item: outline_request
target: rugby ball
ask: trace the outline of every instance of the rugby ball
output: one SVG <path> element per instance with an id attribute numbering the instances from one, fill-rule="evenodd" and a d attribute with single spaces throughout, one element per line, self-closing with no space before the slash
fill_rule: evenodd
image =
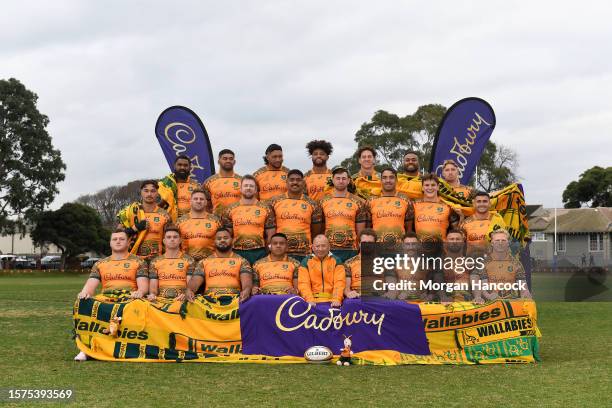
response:
<path id="1" fill-rule="evenodd" d="M 309 362 L 314 363 L 326 363 L 330 361 L 333 357 L 333 353 L 328 347 L 322 346 L 312 346 L 306 350 L 304 354 L 304 358 Z"/>

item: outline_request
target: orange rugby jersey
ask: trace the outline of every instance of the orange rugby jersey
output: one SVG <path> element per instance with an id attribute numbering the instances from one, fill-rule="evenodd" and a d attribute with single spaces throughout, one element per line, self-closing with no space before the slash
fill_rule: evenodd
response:
<path id="1" fill-rule="evenodd" d="M 190 202 L 191 198 L 191 194 L 193 190 L 199 187 L 199 183 L 191 178 L 188 181 L 182 182 L 177 181 L 177 219 L 189 213 L 191 204 Z"/>
<path id="2" fill-rule="evenodd" d="M 350 289 L 359 292 L 361 291 L 361 254 L 359 254 L 347 260 L 344 264 L 346 271 L 346 277 L 351 279 Z"/>
<path id="3" fill-rule="evenodd" d="M 393 196 L 371 197 L 368 201 L 368 206 L 372 227 L 376 231 L 378 238 L 378 242 L 385 242 L 396 243 L 401 242 L 406 231 L 405 226 L 406 222 L 411 220 L 413 216 L 413 209 L 411 200 L 402 193 L 397 193 Z"/>
<path id="4" fill-rule="evenodd" d="M 149 269 L 149 279 L 154 279 L 158 280 L 158 292 L 160 296 L 173 298 L 186 290 L 187 275 L 192 275 L 195 265 L 195 260 L 188 255 L 181 253 L 177 258 L 168 258 L 164 255 L 161 255 L 152 260 Z"/>
<path id="5" fill-rule="evenodd" d="M 265 247 L 265 242 L 264 231 L 275 227 L 274 213 L 270 207 L 259 201 L 254 204 L 242 204 L 238 202 L 232 204 L 227 208 L 223 217 L 223 222 L 226 227 L 232 229 L 233 233 L 233 249 L 247 250 Z"/>
<path id="6" fill-rule="evenodd" d="M 240 200 L 241 196 L 240 189 L 241 176 L 235 174 L 229 177 L 223 177 L 219 174 L 215 174 L 210 177 L 203 183 L 203 187 L 211 201 L 213 212 L 216 215 L 221 216 L 226 208 L 230 205 Z"/>
<path id="7" fill-rule="evenodd" d="M 237 254 L 233 253 L 228 257 L 220 257 L 215 253 L 200 261 L 198 263 L 194 272 L 194 276 L 203 276 L 205 281 L 205 290 L 214 289 L 232 289 L 241 290 L 240 274 L 245 273 L 252 274 L 252 270 L 247 260 Z"/>
<path id="8" fill-rule="evenodd" d="M 267 200 L 273 197 L 286 192 L 287 190 L 287 174 L 289 169 L 283 166 L 278 170 L 272 169 L 267 166 L 263 166 L 252 174 L 256 179 L 259 190 L 259 197 L 261 201 Z"/>
<path id="9" fill-rule="evenodd" d="M 146 264 L 142 259 L 137 256 L 130 254 L 127 258 L 119 260 L 113 260 L 110 256 L 97 261 L 92 268 L 89 277 L 100 280 L 102 285 L 102 291 L 123 290 L 135 291 L 137 289 L 136 278 L 148 276 Z"/>
<path id="10" fill-rule="evenodd" d="M 276 232 L 284 233 L 288 239 L 288 253 L 307 254 L 310 250 L 312 238 L 311 235 L 311 224 L 322 223 L 322 214 L 320 205 L 304 194 L 300 199 L 291 199 L 286 193 L 276 197 L 270 201 L 270 206 L 274 211 L 276 222 Z"/>
<path id="11" fill-rule="evenodd" d="M 286 256 L 281 260 L 273 260 L 269 255 L 260 259 L 253 264 L 254 283 L 260 287 L 264 293 L 285 293 L 286 289 L 294 287 L 293 280 L 298 278 L 299 263 L 293 258 Z"/>
<path id="12" fill-rule="evenodd" d="M 170 216 L 165 210 L 157 206 L 153 212 L 145 212 L 145 219 L 147 222 L 147 229 L 144 238 L 137 251 L 137 255 L 147 259 L 150 259 L 162 253 L 162 244 L 164 229 L 165 225 L 170 222 Z"/>
<path id="13" fill-rule="evenodd" d="M 197 260 L 204 258 L 213 252 L 215 236 L 217 229 L 221 227 L 221 220 L 213 214 L 207 213 L 204 218 L 191 218 L 189 213 L 180 219 L 177 224 L 180 231 L 182 241 L 181 246 L 182 250 Z"/>
<path id="14" fill-rule="evenodd" d="M 352 194 L 348 193 L 346 197 L 334 197 L 331 195 L 326 195 L 319 203 L 324 216 L 325 224 L 325 234 L 329 241 L 332 249 L 357 249 L 356 223 L 366 223 L 368 216 L 365 200 Z"/>
<path id="15" fill-rule="evenodd" d="M 324 192 L 328 186 L 328 181 L 331 177 L 331 170 L 328 169 L 325 173 L 316 173 L 311 170 L 307 171 L 304 176 L 304 180 L 306 185 L 306 192 L 309 197 L 316 201 L 321 200 L 324 196 Z"/>
<path id="16" fill-rule="evenodd" d="M 460 227 L 466 236 L 466 240 L 469 244 L 484 245 L 488 243 L 490 238 L 489 235 L 492 221 L 501 228 L 505 228 L 505 223 L 502 217 L 494 213 L 489 213 L 488 218 L 484 220 L 476 219 L 474 215 L 465 218 Z"/>
<path id="17" fill-rule="evenodd" d="M 481 279 L 486 279 L 491 283 L 514 283 L 520 280 L 526 280 L 526 275 L 524 269 L 520 261 L 515 257 L 509 254 L 507 258 L 502 260 L 495 260 L 491 258 L 487 259 L 484 270 L 481 271 L 480 275 Z"/>
<path id="18" fill-rule="evenodd" d="M 415 231 L 418 237 L 421 242 L 439 242 L 445 240 L 448 229 L 452 222 L 458 220 L 458 216 L 448 205 L 443 202 L 427 202 L 419 200 L 414 202 L 414 221 Z"/>
<path id="19" fill-rule="evenodd" d="M 471 194 L 473 189 L 471 187 L 463 185 L 460 184 L 460 185 L 456 187 L 452 187 L 454 192 L 455 192 L 460 196 L 464 198 L 469 198 Z"/>

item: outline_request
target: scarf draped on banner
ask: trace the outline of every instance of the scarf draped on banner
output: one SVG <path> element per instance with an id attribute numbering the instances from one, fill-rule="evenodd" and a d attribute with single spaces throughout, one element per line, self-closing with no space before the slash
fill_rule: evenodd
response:
<path id="1" fill-rule="evenodd" d="M 446 304 L 411 304 L 397 301 L 385 302 L 345 301 L 341 309 L 329 309 L 327 304 L 318 304 L 314 309 L 297 296 L 258 295 L 239 305 L 237 297 L 224 302 L 219 299 L 199 297 L 191 304 L 159 299 L 155 302 L 98 296 L 92 299 L 76 300 L 74 307 L 74 327 L 77 347 L 88 355 L 99 360 L 137 362 L 243 362 L 266 363 L 305 363 L 303 355 L 307 347 L 318 345 L 330 347 L 337 360 L 344 336 L 352 335 L 354 355 L 351 362 L 362 365 L 532 363 L 539 360 L 539 333 L 535 303 L 530 300 L 497 300 L 482 306 L 466 302 Z M 117 317 L 122 317 L 115 335 L 108 333 L 109 324 Z"/>
<path id="2" fill-rule="evenodd" d="M 470 97 L 458 101 L 449 108 L 442 120 L 434 140 L 430 165 L 430 172 L 434 172 L 440 177 L 444 161 L 451 159 L 457 163 L 459 172 L 460 183 L 467 185 L 479 161 L 483 151 L 495 127 L 496 119 L 492 107 L 482 99 L 474 97 Z"/>
<path id="3" fill-rule="evenodd" d="M 191 177 L 201 183 L 210 176 L 215 173 L 212 150 L 209 138 L 206 130 L 200 118 L 191 110 L 182 106 L 172 106 L 163 111 L 156 122 L 155 129 L 156 136 L 163 151 L 171 171 L 174 171 L 174 163 L 177 156 L 184 155 L 190 158 L 192 166 Z"/>

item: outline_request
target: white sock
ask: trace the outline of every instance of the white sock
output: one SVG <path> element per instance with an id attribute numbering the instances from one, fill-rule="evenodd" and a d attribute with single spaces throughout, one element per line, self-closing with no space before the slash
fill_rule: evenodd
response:
<path id="1" fill-rule="evenodd" d="M 81 352 L 78 353 L 74 358 L 75 361 L 86 361 L 88 357 L 87 356 L 85 353 L 81 351 Z"/>

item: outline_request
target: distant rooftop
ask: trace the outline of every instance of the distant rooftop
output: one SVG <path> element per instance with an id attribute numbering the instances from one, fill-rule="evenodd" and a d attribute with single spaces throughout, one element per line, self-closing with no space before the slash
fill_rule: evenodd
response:
<path id="1" fill-rule="evenodd" d="M 603 232 L 612 232 L 612 207 L 600 207 L 596 208 L 585 208 L 573 209 L 557 208 L 557 233 L 580 233 Z M 530 230 L 538 232 L 554 233 L 554 209 L 540 207 L 527 210 L 529 221 Z M 529 207 L 538 207 L 536 206 L 526 206 Z"/>

